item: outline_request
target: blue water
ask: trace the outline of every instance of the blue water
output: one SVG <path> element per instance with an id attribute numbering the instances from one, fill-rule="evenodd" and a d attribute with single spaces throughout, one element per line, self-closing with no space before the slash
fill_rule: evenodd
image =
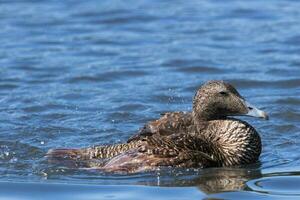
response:
<path id="1" fill-rule="evenodd" d="M 0 186 L 0 199 L 173 199 L 252 199 L 300 199 L 300 124 L 300 2 L 294 0 L 240 1 L 198 0 L 184 1 L 141 0 L 137 1 L 97 0 L 81 1 L 44 1 L 0 0 Z M 269 113 L 271 119 L 267 122 L 251 118 L 244 118 L 259 131 L 263 141 L 263 151 L 258 164 L 237 168 L 216 168 L 212 169 L 159 171 L 128 175 L 107 174 L 97 171 L 69 169 L 51 165 L 45 159 L 45 154 L 49 149 L 63 147 L 70 148 L 122 142 L 131 136 L 146 122 L 159 117 L 159 113 L 178 110 L 191 110 L 191 100 L 198 86 L 210 79 L 221 79 L 231 82 L 248 101 Z"/>

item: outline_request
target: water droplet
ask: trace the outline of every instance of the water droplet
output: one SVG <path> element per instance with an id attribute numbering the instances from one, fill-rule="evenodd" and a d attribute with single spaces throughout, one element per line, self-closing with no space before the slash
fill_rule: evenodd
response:
<path id="1" fill-rule="evenodd" d="M 17 158 L 13 158 L 9 160 L 9 163 L 15 163 L 19 160 Z"/>

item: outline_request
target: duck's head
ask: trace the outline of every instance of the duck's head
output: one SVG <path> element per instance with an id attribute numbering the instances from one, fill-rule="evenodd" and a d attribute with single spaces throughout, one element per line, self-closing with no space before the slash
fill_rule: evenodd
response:
<path id="1" fill-rule="evenodd" d="M 204 120 L 211 120 L 220 119 L 224 118 L 228 116 L 249 116 L 256 117 L 268 120 L 268 115 L 263 111 L 257 108 L 246 101 L 231 84 L 227 83 L 223 81 L 209 81 L 200 87 L 196 93 L 194 97 L 193 104 L 193 114 L 195 119 Z"/>

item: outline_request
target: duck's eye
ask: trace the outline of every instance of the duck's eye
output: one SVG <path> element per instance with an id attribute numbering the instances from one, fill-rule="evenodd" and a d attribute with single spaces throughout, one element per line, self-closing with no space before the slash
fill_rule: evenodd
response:
<path id="1" fill-rule="evenodd" d="M 220 91 L 222 92 L 219 92 L 219 94 L 223 95 L 227 95 L 228 93 L 224 91 Z"/>

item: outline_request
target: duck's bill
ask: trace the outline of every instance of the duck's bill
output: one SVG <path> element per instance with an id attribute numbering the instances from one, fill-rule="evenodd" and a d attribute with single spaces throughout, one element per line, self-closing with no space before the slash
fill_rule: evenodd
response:
<path id="1" fill-rule="evenodd" d="M 263 111 L 257 108 L 246 101 L 245 102 L 245 103 L 248 109 L 248 113 L 244 114 L 247 116 L 250 116 L 260 118 L 267 120 L 269 119 L 269 117 L 266 112 Z"/>

